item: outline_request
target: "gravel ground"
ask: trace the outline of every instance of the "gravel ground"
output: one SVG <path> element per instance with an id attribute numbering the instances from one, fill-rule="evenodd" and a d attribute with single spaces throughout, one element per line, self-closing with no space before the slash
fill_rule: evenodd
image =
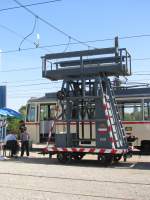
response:
<path id="1" fill-rule="evenodd" d="M 64 165 L 59 164 L 55 158 L 49 160 L 47 156 L 43 157 L 35 152 L 28 158 L 27 157 L 14 159 L 8 159 L 4 161 L 0 161 L 0 200 L 37 200 L 75 200 L 79 199 L 84 200 L 99 200 L 103 199 L 124 200 L 150 200 L 150 156 L 135 156 L 129 159 L 126 163 L 122 162 L 106 167 L 101 166 L 95 159 L 97 158 L 93 156 L 87 156 L 84 160 Z"/>

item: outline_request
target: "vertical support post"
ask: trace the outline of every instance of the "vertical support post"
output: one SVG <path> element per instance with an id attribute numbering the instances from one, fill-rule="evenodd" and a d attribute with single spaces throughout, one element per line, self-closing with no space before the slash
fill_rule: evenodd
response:
<path id="1" fill-rule="evenodd" d="M 84 100 L 83 100 L 85 96 L 85 85 L 84 72 L 84 68 L 83 59 L 81 55 L 80 58 L 80 65 L 81 69 L 82 79 L 81 78 L 82 82 L 81 84 L 82 92 L 82 97 L 83 97 L 81 101 L 81 117 L 82 119 L 81 118 L 82 122 L 81 120 L 82 132 L 82 139 L 84 139 Z"/>
<path id="2" fill-rule="evenodd" d="M 118 55 L 119 57 L 118 50 L 119 45 L 118 41 L 118 37 L 115 37 L 115 52 L 116 62 L 118 62 Z"/>
<path id="3" fill-rule="evenodd" d="M 46 58 L 44 56 L 42 59 L 42 75 L 45 76 L 46 76 Z"/>
<path id="4" fill-rule="evenodd" d="M 142 112 L 141 110 L 142 114 L 142 121 L 144 121 L 144 99 L 142 99 L 141 104 L 142 104 L 141 106 Z"/>
<path id="5" fill-rule="evenodd" d="M 150 102 L 147 102 L 147 106 L 148 114 L 148 121 L 150 117 Z"/>
<path id="6" fill-rule="evenodd" d="M 103 90 L 105 86 L 106 85 L 102 84 L 102 80 L 101 77 L 99 77 L 95 79 L 94 90 L 97 91 L 97 98 L 95 98 L 95 114 L 96 122 L 95 120 L 96 126 L 96 147 L 99 148 L 110 148 L 112 147 L 110 143 L 111 142 L 107 142 L 108 138 L 107 129 L 107 123 L 106 125 L 107 120 L 105 116 L 105 111 L 103 97 L 104 99 L 104 92 Z M 107 132 L 105 134 L 101 134 L 101 130 L 103 133 L 103 131 Z M 104 121 L 101 121 L 102 120 Z"/>
<path id="7" fill-rule="evenodd" d="M 71 113 L 70 104 L 70 100 L 68 99 L 66 99 L 66 114 L 67 128 L 67 140 L 66 144 L 67 142 L 67 147 L 69 147 L 70 141 L 70 119 L 71 115 L 70 111 Z M 66 83 L 66 92 L 69 93 L 69 79 Z"/>

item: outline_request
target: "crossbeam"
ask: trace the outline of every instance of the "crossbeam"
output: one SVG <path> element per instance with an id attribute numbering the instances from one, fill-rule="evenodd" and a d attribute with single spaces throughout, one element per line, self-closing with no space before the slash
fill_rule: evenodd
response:
<path id="1" fill-rule="evenodd" d="M 77 51 L 68 52 L 60 53 L 47 54 L 43 57 L 46 59 L 57 59 L 77 57 L 86 56 L 98 55 L 107 54 L 112 54 L 116 53 L 117 49 L 114 47 L 109 47 L 111 48 L 107 48 L 93 49 L 91 50 Z"/>

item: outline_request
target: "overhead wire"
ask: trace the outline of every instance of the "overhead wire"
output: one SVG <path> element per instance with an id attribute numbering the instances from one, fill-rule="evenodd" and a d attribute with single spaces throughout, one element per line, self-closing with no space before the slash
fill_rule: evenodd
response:
<path id="1" fill-rule="evenodd" d="M 70 36 L 68 42 L 66 45 L 65 49 L 62 51 L 65 52 L 68 50 L 71 40 Z"/>
<path id="2" fill-rule="evenodd" d="M 91 47 L 86 43 L 95 42 L 114 40 L 114 38 L 110 38 L 94 40 L 92 41 L 82 41 L 82 42 L 66 33 L 51 23 L 34 13 L 34 12 L 26 7 L 39 4 L 49 3 L 50 2 L 55 2 L 56 0 L 55 1 L 50 1 L 38 3 L 26 5 L 21 4 L 19 1 L 15 0 L 12 1 L 15 1 L 19 6 L 16 8 L 23 8 L 31 14 L 36 18 L 38 18 L 43 22 L 50 26 L 52 28 L 58 31 L 68 37 L 69 41 L 70 39 L 70 38 L 76 41 L 76 43 L 69 43 L 70 44 L 68 45 L 75 44 L 83 44 L 87 46 L 89 47 L 87 48 Z M 141 34 L 139 35 L 126 36 L 118 37 L 120 39 L 127 39 L 143 37 L 150 37 L 150 34 Z M 48 46 L 46 46 L 48 45 L 39 47 L 37 48 L 42 48 L 40 49 L 47 47 L 51 47 L 58 46 L 67 45 L 68 43 L 66 44 L 59 44 Z M 14 53 L 18 52 L 18 50 L 9 50 L 5 51 L 0 52 L 2 53 Z M 23 51 L 36 49 L 37 47 L 34 47 L 36 48 L 31 48 L 19 49 L 19 51 Z M 146 58 L 146 59 L 150 59 L 150 58 Z M 58 1 L 59 1 L 61 0 L 57 0 Z M 136 60 L 135 58 L 134 60 Z M 143 60 L 142 58 L 141 60 Z"/>
<path id="3" fill-rule="evenodd" d="M 69 42 L 66 44 L 58 44 L 61 45 L 67 45 L 66 49 L 67 47 L 68 49 L 68 47 L 71 43 L 70 42 L 71 39 L 75 39 L 73 37 L 67 34 L 53 25 L 46 21 L 42 18 L 40 17 L 40 20 L 46 23 L 52 27 L 56 30 L 62 33 L 68 37 L 69 38 Z M 128 36 L 124 37 L 120 37 L 120 39 L 126 39 L 138 37 L 149 37 L 150 35 L 148 34 L 144 34 L 142 35 Z M 20 4 L 18 1 L 14 0 L 14 1 L 19 4 L 21 5 L 19 6 L 24 8 L 33 15 L 34 15 L 36 19 L 38 17 L 40 16 L 38 16 L 30 10 L 25 7 L 25 6 Z M 99 41 L 114 40 L 112 39 L 106 38 L 108 39 L 95 40 L 91 42 L 94 42 Z M 84 42 L 79 41 L 76 39 L 74 40 L 78 42 L 74 43 L 71 44 L 78 44 L 81 43 L 83 44 L 84 43 L 84 44 L 88 42 Z M 132 60 L 139 60 L 143 59 L 142 60 L 146 59 L 150 59 L 150 58 L 146 58 L 136 59 L 136 58 Z M 20 71 L 25 69 L 17 69 L 17 71 Z M 23 50 L 29 50 L 29 48 L 28 49 L 20 49 Z M 7 71 L 2 71 L 5 72 L 9 72 Z M 89 44 L 88 47 L 90 47 Z M 34 49 L 32 48 L 30 48 L 30 49 Z M 87 41 L 90 42 L 92 41 Z M 6 52 L 1 52 L 4 53 Z M 30 69 L 31 71 L 31 68 Z"/>
<path id="4" fill-rule="evenodd" d="M 33 93 L 35 91 L 39 91 L 39 88 L 33 87 L 29 90 L 31 91 L 28 90 L 30 89 L 22 89 L 22 88 L 21 86 L 19 91 L 19 87 L 15 93 L 16 95 L 17 92 L 21 93 L 19 92 L 32 92 Z M 52 89 L 55 89 L 61 87 L 61 83 L 60 86 L 54 84 L 52 87 Z M 49 88 L 51 87 L 42 87 L 42 90 L 40 91 L 46 90 L 46 91 L 51 89 Z M 14 95 L 14 90 L 12 89 L 13 87 L 9 88 L 8 89 L 9 93 L 13 92 Z M 50 91 L 48 91 L 48 92 L 49 92 Z"/>
<path id="5" fill-rule="evenodd" d="M 119 37 L 119 39 L 129 39 L 143 37 L 150 37 L 150 34 L 139 34 L 141 35 L 137 35 L 127 36 Z"/>
<path id="6" fill-rule="evenodd" d="M 67 37 L 70 38 L 75 41 L 78 42 L 83 45 L 87 47 L 88 47 L 90 46 L 85 43 L 70 35 L 59 28 L 45 19 L 41 17 L 34 12 L 30 9 L 26 7 L 17 0 L 12 0 L 15 2 L 20 6 L 22 6 L 22 8 L 23 8 L 29 13 L 35 17 L 38 17 L 39 20 L 46 24 L 51 28 L 57 31 Z M 94 46 L 93 48 L 95 48 Z"/>
<path id="7" fill-rule="evenodd" d="M 24 36 L 19 33 L 18 33 L 15 31 L 11 29 L 5 25 L 0 24 L 0 27 L 4 29 L 17 36 L 17 37 L 24 38 Z M 33 44 L 33 42 L 31 40 L 27 39 L 28 42 Z"/>
<path id="8" fill-rule="evenodd" d="M 34 33 L 36 26 L 37 21 L 37 17 L 35 17 L 35 19 L 33 27 L 31 32 L 23 38 L 19 45 L 18 51 L 19 50 L 20 52 L 21 46 L 26 39 Z M 35 43 L 34 44 L 35 46 Z"/>
<path id="9" fill-rule="evenodd" d="M 73 39 L 74 41 L 74 38 L 71 36 L 67 34 L 66 36 L 68 37 L 69 41 L 67 44 L 59 44 L 56 46 L 60 45 L 61 46 L 66 45 L 65 51 L 67 50 L 69 45 L 72 44 L 80 44 L 94 42 L 102 41 L 115 40 L 113 39 L 109 39 L 109 38 L 107 39 L 97 40 L 85 42 L 82 42 L 75 39 L 75 41 L 77 42 L 71 43 L 70 40 Z M 123 37 L 118 38 L 120 39 L 127 39 L 139 37 L 148 37 L 150 36 L 149 34 L 145 34 L 145 35 L 129 36 Z M 150 58 L 142 58 L 138 59 L 136 58 L 132 60 L 149 60 Z M 34 48 L 28 48 L 24 49 L 19 49 L 22 50 L 27 50 L 36 49 Z M 53 28 L 56 30 L 57 27 L 54 26 Z M 26 6 L 22 5 L 24 6 L 19 6 L 22 7 L 24 8 Z M 85 45 L 89 48 L 91 46 Z M 36 84 L 30 84 L 31 86 Z M 44 48 L 44 46 L 43 47 L 38 47 L 40 48 Z M 25 69 L 21 69 L 18 71 L 23 70 Z M 60 31 L 60 29 L 58 29 L 59 33 Z M 64 34 L 64 33 L 66 34 L 65 32 L 61 32 Z M 17 2 L 16 0 L 13 1 Z M 43 23 L 45 21 L 44 19 Z M 47 46 L 45 46 L 45 47 L 49 47 Z M 16 49 L 15 52 L 17 52 Z M 6 52 L 1 52 L 4 53 Z M 36 15 L 35 17 L 37 17 Z M 49 84 L 48 82 L 47 84 Z M 51 46 L 52 48 L 52 45 Z"/>
<path id="10" fill-rule="evenodd" d="M 11 90 L 10 88 L 8 92 L 9 94 L 13 93 L 13 94 L 17 94 L 21 92 L 25 93 L 24 92 L 29 92 L 29 89 L 23 89 L 21 88 L 21 91 L 18 91 L 18 88 L 17 91 L 14 93 L 14 90 Z M 50 88 L 42 88 L 42 90 L 41 89 L 42 93 L 49 93 L 50 92 Z M 32 95 L 35 91 L 39 91 L 39 88 L 33 88 L 33 89 L 30 89 L 30 92 L 32 92 Z M 61 84 L 60 87 L 53 87 L 53 89 L 57 89 L 58 92 L 58 88 L 61 88 Z M 19 92 L 17 93 L 17 92 Z"/>
<path id="11" fill-rule="evenodd" d="M 21 95 L 32 95 L 39 94 L 44 96 L 45 93 L 48 93 L 50 92 L 46 90 L 45 91 L 44 93 L 44 90 L 40 91 L 36 91 L 32 90 L 30 91 L 23 91 L 22 93 L 22 91 L 15 93 L 16 96 Z M 13 95 L 12 94 L 14 95 L 14 92 L 9 92 L 9 95 Z M 57 87 L 53 88 L 58 90 L 58 87 L 56 88 Z M 54 90 L 53 89 L 53 91 L 54 91 Z"/>
<path id="12" fill-rule="evenodd" d="M 23 72 L 27 71 L 40 69 L 40 67 L 29 67 L 31 68 L 27 67 L 29 68 L 23 68 L 15 69 L 5 70 L 1 70 L 0 72 L 3 73 L 14 72 L 21 71 L 25 71 Z"/>
<path id="13" fill-rule="evenodd" d="M 49 1 L 41 2 L 29 4 L 23 5 L 25 6 L 23 7 L 28 7 L 40 5 L 47 4 L 59 1 L 63 1 L 61 0 L 53 0 Z M 15 7 L 11 7 L 0 9 L 0 12 L 11 10 L 22 8 L 23 6 L 13 6 Z"/>
<path id="14" fill-rule="evenodd" d="M 24 80 L 12 82 L 8 81 L 10 82 L 6 81 L 1 81 L 0 83 L 2 83 L 11 84 L 11 86 L 13 82 L 13 84 L 16 83 L 20 83 L 29 82 L 38 81 L 42 81 L 42 77 L 41 79 L 36 79 Z M 62 83 L 61 79 L 59 82 L 59 80 L 57 81 L 49 81 L 50 84 L 61 83 Z"/>
<path id="15" fill-rule="evenodd" d="M 46 85 L 50 85 L 55 84 L 62 83 L 61 79 L 60 81 L 51 81 L 47 83 L 41 82 L 43 83 L 39 82 L 41 83 L 36 83 L 30 84 L 32 83 L 28 84 L 23 84 L 17 85 L 19 84 L 15 85 L 12 85 L 12 81 L 11 84 L 9 87 L 10 88 L 11 87 L 12 88 L 13 87 L 17 87 L 17 88 L 21 87 L 25 87 L 28 86 L 26 87 L 33 86 Z M 42 79 L 36 79 L 34 80 L 35 79 L 32 80 L 20 81 L 20 83 L 26 82 L 27 81 L 31 81 L 40 80 Z M 2 82 L 7 84 L 10 82 Z M 144 75 L 142 74 L 134 74 L 137 75 Z M 150 74 L 143 74 L 146 75 L 150 75 Z M 128 81 L 130 80 L 127 81 L 131 82 L 133 80 Z"/>
<path id="16" fill-rule="evenodd" d="M 52 83 L 50 82 L 48 83 L 40 83 L 26 84 L 18 85 L 12 86 L 12 85 L 8 87 L 18 87 L 16 88 L 20 87 L 24 87 L 33 86 L 46 85 L 50 85 Z"/>
<path id="17" fill-rule="evenodd" d="M 11 29 L 5 25 L 0 24 L 0 26 L 1 28 L 6 30 L 14 35 L 15 35 L 23 40 L 24 38 L 24 36 L 19 33 L 18 33 L 15 31 Z M 22 51 L 21 47 L 20 49 L 14 50 L 9 50 L 5 52 L 5 51 L 0 52 L 0 53 L 4 54 L 2 53 L 11 53 L 18 52 Z M 37 47 L 37 44 L 29 39 L 30 38 L 26 38 L 26 41 L 36 46 L 33 48 L 30 49 L 36 49 L 39 45 Z M 41 49 L 44 49 L 46 52 L 50 50 L 46 49 L 47 48 L 43 46 Z M 28 48 L 27 50 L 29 50 Z"/>
<path id="18" fill-rule="evenodd" d="M 15 68 L 8 70 L 1 70 L 0 72 L 3 73 L 15 72 L 19 71 L 17 72 L 22 71 L 24 72 L 34 70 L 38 70 L 42 68 L 43 67 L 39 66 L 37 67 L 27 67 L 19 68 Z M 140 73 L 136 72 L 133 72 L 132 75 L 137 75 Z M 145 73 L 149 71 L 142 71 L 140 72 L 145 72 Z M 7 68 L 6 65 L 5 68 Z"/>
<path id="19" fill-rule="evenodd" d="M 7 84 L 18 83 L 27 82 L 40 81 L 43 79 L 41 78 L 39 79 L 31 79 L 18 81 L 12 81 L 14 82 L 10 81 L 0 81 L 0 84 L 5 84 L 3 83 Z"/>
<path id="20" fill-rule="evenodd" d="M 20 51 L 17 49 L 15 49 L 5 50 L 0 53 L 4 54 L 11 53 L 15 53 L 23 51 L 34 50 L 46 48 L 58 47 L 62 46 L 66 46 L 69 44 L 67 43 L 58 43 L 60 44 L 44 45 L 38 46 L 38 48 L 34 47 L 33 49 L 33 47 L 25 48 L 21 48 Z M 107 41 L 114 40 L 114 38 L 108 38 L 104 39 L 100 39 L 92 40 L 83 41 L 83 43 L 89 43 L 102 42 Z M 131 36 L 119 37 L 120 40 L 125 39 L 130 39 L 136 37 L 136 38 L 139 37 L 143 37 L 147 36 L 148 38 L 148 34 L 144 35 L 139 35 Z M 135 58 L 131 60 L 150 60 L 150 57 L 146 57 L 148 58 Z M 70 42 L 69 45 L 76 45 L 80 44 L 80 42 Z M 150 38 L 150 35 L 149 36 Z M 89 47 L 90 49 L 90 46 Z"/>

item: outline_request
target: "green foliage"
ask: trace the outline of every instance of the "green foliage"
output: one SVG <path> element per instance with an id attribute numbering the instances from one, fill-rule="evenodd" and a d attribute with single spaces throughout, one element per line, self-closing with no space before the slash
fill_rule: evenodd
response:
<path id="1" fill-rule="evenodd" d="M 142 120 L 142 113 L 138 111 L 136 111 L 132 113 L 125 113 L 124 116 L 124 120 L 127 121 L 138 121 Z"/>
<path id="2" fill-rule="evenodd" d="M 19 135 L 20 131 L 19 129 L 20 125 L 20 119 L 16 119 L 16 118 L 9 117 L 8 119 L 7 117 L 8 127 L 7 128 L 16 134 Z M 25 119 L 26 113 L 26 106 L 22 106 L 19 110 L 19 111 L 22 115 L 23 117 L 23 121 Z"/>
<path id="3" fill-rule="evenodd" d="M 19 111 L 22 115 L 24 120 L 26 116 L 26 106 L 21 106 L 21 109 L 20 107 Z"/>
<path id="4" fill-rule="evenodd" d="M 19 134 L 19 121 L 21 120 L 14 118 L 9 118 L 7 119 L 8 125 L 7 129 L 8 129 L 15 133 L 15 134 Z"/>

